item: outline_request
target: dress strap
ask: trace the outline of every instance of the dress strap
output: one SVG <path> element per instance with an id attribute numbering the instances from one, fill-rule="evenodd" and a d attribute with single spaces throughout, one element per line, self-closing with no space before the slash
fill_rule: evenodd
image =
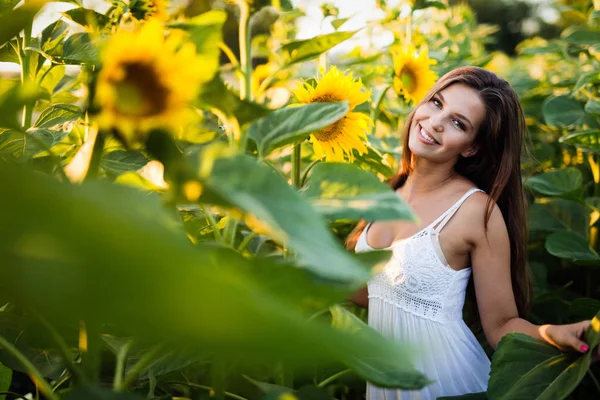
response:
<path id="1" fill-rule="evenodd" d="M 439 233 L 460 207 L 469 196 L 476 192 L 485 192 L 478 188 L 473 188 L 468 191 L 451 207 L 439 217 L 434 222 L 431 226 L 432 226 L 435 233 Z"/>

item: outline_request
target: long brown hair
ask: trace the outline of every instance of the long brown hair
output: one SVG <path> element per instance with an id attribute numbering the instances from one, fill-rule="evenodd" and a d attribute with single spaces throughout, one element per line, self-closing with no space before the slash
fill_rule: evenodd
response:
<path id="1" fill-rule="evenodd" d="M 527 266 L 527 205 L 522 185 L 521 174 L 521 151 L 525 150 L 524 145 L 527 131 L 524 114 L 517 95 L 508 82 L 489 71 L 478 67 L 461 67 L 447 73 L 441 78 L 408 116 L 402 133 L 403 151 L 399 171 L 386 182 L 395 190 L 402 186 L 412 171 L 412 153 L 408 145 L 409 137 L 408 133 L 416 108 L 432 100 L 434 95 L 453 84 L 462 83 L 477 91 L 486 108 L 486 116 L 475 138 L 477 152 L 468 158 L 460 157 L 455 166 L 456 172 L 470 180 L 489 195 L 486 207 L 485 228 L 486 228 L 495 203 L 499 206 L 506 223 L 510 241 L 511 259 L 511 279 L 517 307 L 520 316 L 525 316 L 529 313 L 532 293 L 530 275 Z M 478 325 L 479 318 L 474 298 L 474 289 L 471 277 L 468 292 L 469 298 L 467 313 L 470 325 Z M 354 249 L 359 236 L 366 225 L 366 221 L 361 221 L 347 238 L 347 249 Z"/>

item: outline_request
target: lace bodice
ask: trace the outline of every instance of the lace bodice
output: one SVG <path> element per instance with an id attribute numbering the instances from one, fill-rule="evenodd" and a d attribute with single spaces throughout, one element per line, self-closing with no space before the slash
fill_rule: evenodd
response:
<path id="1" fill-rule="evenodd" d="M 471 272 L 470 267 L 458 271 L 451 268 L 445 260 L 439 244 L 439 233 L 462 204 L 471 194 L 482 190 L 475 188 L 469 191 L 451 207 L 431 224 L 411 237 L 397 241 L 384 250 L 392 250 L 392 256 L 381 272 L 374 276 L 368 283 L 369 298 L 378 298 L 413 314 L 427 319 L 441 322 L 449 320 L 461 320 L 466 288 Z M 357 252 L 377 250 L 369 246 L 366 239 L 369 223 L 359 237 L 356 247 Z"/>

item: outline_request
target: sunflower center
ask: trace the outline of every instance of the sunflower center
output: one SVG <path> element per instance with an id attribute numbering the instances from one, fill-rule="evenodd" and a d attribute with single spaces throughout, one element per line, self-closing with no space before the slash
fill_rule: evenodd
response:
<path id="1" fill-rule="evenodd" d="M 119 113 L 126 115 L 142 117 L 157 115 L 165 111 L 167 104 L 167 99 L 170 91 L 161 83 L 160 79 L 152 65 L 147 63 L 134 62 L 124 64 L 123 68 L 125 72 L 122 80 L 116 84 L 116 95 L 117 99 L 116 107 Z"/>
<path id="2" fill-rule="evenodd" d="M 320 96 L 316 97 L 311 100 L 311 103 L 315 103 L 319 102 L 323 103 L 332 102 L 336 102 L 340 101 L 340 99 L 328 93 L 327 93 Z"/>
<path id="3" fill-rule="evenodd" d="M 313 134 L 317 140 L 322 142 L 331 141 L 342 135 L 343 131 L 344 124 L 343 122 L 345 118 L 339 120 Z"/>
<path id="4" fill-rule="evenodd" d="M 399 76 L 403 86 L 406 90 L 410 92 L 414 90 L 416 86 L 416 77 L 413 70 L 405 67 L 400 72 Z"/>

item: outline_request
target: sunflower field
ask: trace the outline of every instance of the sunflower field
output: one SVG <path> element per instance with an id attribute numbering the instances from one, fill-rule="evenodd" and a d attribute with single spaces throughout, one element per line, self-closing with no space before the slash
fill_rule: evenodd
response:
<path id="1" fill-rule="evenodd" d="M 332 32 L 298 41 L 296 21 L 304 13 L 289 0 L 111 0 L 103 1 L 61 0 L 70 6 L 38 33 L 32 29 L 37 16 L 52 0 L 2 0 L 0 7 L 0 61 L 18 66 L 19 73 L 0 76 L 0 399 L 88 400 L 183 399 L 363 399 L 366 380 L 385 387 L 420 389 L 430 380 L 411 366 L 419 350 L 388 341 L 365 324 L 366 312 L 347 301 L 386 260 L 386 252 L 355 255 L 344 248 L 344 239 L 359 220 L 414 219 L 412 212 L 383 181 L 396 172 L 400 158 L 400 133 L 405 117 L 439 77 L 456 66 L 473 65 L 489 68 L 508 80 L 518 92 L 527 115 L 530 138 L 522 170 L 530 207 L 529 265 L 534 278 L 535 300 L 530 320 L 535 323 L 568 323 L 592 318 L 585 340 L 594 349 L 600 339 L 600 0 L 561 1 L 558 6 L 565 28 L 555 39 L 530 38 L 519 44 L 513 57 L 487 50 L 498 27 L 479 23 L 471 7 L 443 0 L 376 1 L 381 17 L 360 31 L 346 29 L 334 4 L 322 4 L 323 21 Z M 506 334 L 495 351 L 487 347 L 493 364 L 488 391 L 452 398 L 479 399 L 600 399 L 600 369 L 587 354 L 566 353 L 521 334 Z M 372 42 L 341 55 L 329 50 L 356 37 L 373 37 L 384 31 L 391 34 L 390 44 L 378 49 Z"/>

